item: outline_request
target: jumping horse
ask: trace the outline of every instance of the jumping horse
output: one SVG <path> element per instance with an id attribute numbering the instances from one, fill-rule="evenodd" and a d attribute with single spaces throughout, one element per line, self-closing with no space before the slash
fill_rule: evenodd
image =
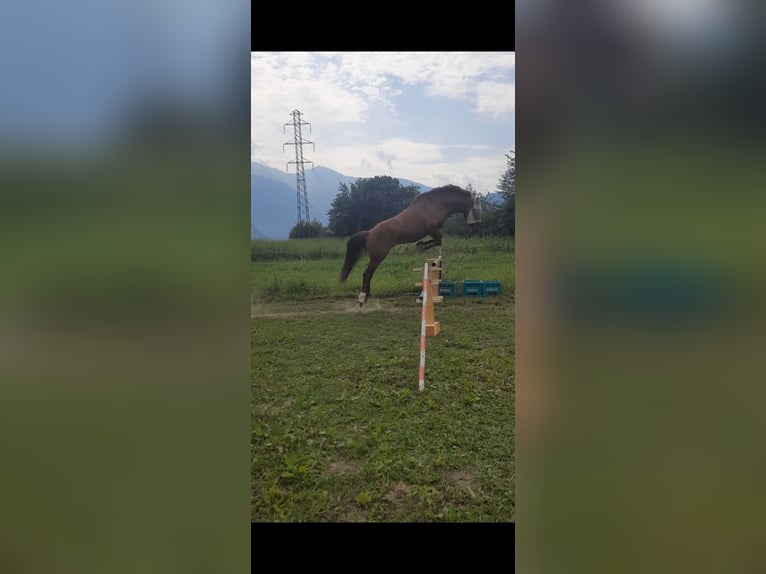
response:
<path id="1" fill-rule="evenodd" d="M 339 282 L 344 283 L 360 258 L 365 253 L 369 255 L 369 263 L 363 275 L 362 290 L 359 295 L 359 307 L 363 306 L 370 295 L 370 283 L 376 269 L 386 257 L 393 246 L 417 241 L 416 248 L 420 251 L 441 246 L 442 240 L 441 228 L 448 217 L 456 213 L 463 213 L 467 224 L 472 227 L 481 221 L 481 203 L 478 197 L 474 199 L 470 192 L 455 185 L 447 185 L 432 189 L 415 197 L 408 207 L 395 216 L 380 222 L 371 229 L 355 233 L 347 242 L 345 261 L 339 275 Z M 422 241 L 425 236 L 430 236 L 432 240 Z"/>

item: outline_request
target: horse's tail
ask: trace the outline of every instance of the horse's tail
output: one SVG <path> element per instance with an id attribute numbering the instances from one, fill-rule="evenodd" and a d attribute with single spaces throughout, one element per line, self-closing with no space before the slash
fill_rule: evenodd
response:
<path id="1" fill-rule="evenodd" d="M 339 275 L 339 282 L 344 283 L 353 269 L 359 259 L 366 251 L 366 242 L 369 231 L 359 231 L 348 239 L 347 243 L 347 247 L 345 260 L 341 271 Z"/>

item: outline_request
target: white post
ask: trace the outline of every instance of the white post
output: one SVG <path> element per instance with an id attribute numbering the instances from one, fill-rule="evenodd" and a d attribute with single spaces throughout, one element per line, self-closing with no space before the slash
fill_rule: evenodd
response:
<path id="1" fill-rule="evenodd" d="M 420 354 L 419 379 L 419 391 L 424 391 L 425 371 L 425 362 L 426 336 L 426 308 L 428 295 L 429 267 L 427 261 L 424 265 L 422 300 L 421 327 Z"/>

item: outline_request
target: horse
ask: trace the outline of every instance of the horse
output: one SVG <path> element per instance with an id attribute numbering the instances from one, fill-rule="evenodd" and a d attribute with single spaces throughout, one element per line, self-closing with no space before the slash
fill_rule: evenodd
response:
<path id="1" fill-rule="evenodd" d="M 370 284 L 374 272 L 395 245 L 416 242 L 417 252 L 441 246 L 442 240 L 441 228 L 448 217 L 456 213 L 463 213 L 467 224 L 472 227 L 481 221 L 481 198 L 474 198 L 469 191 L 454 185 L 445 185 L 420 194 L 400 213 L 377 224 L 371 229 L 357 232 L 348 239 L 345 260 L 338 278 L 340 283 L 344 283 L 360 258 L 366 252 L 369 256 L 369 263 L 363 275 L 363 285 L 358 299 L 360 308 L 364 305 L 370 295 Z M 421 241 L 425 236 L 431 236 L 431 241 Z"/>

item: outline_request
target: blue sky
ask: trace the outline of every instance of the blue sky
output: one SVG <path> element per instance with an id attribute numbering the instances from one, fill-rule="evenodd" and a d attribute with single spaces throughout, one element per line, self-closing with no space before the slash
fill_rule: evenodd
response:
<path id="1" fill-rule="evenodd" d="M 201 0 L 190 11 L 182 0 L 161 0 L 150 2 L 102 2 L 98 0 L 74 0 L 66 2 L 6 2 L 0 12 L 0 67 L 2 74 L 0 117 L 0 145 L 40 147 L 68 150 L 79 146 L 101 150 L 104 143 L 119 141 L 126 127 L 132 128 L 132 115 L 137 107 L 158 97 L 207 121 L 214 121 L 231 108 L 231 91 L 246 89 L 245 69 L 240 65 L 244 45 L 249 45 L 250 5 L 242 0 Z"/>
<path id="2" fill-rule="evenodd" d="M 293 138 L 292 127 L 282 128 L 291 121 L 291 110 L 299 109 L 312 128 L 304 127 L 303 139 L 314 141 L 315 147 L 304 146 L 304 158 L 350 176 L 365 177 L 384 175 L 409 179 L 434 187 L 447 184 L 472 185 L 479 192 L 495 191 L 498 180 L 506 168 L 505 153 L 515 148 L 515 53 L 505 52 L 252 52 L 251 57 L 251 160 L 285 171 L 287 161 L 295 159 L 294 146 L 281 146 Z"/>

